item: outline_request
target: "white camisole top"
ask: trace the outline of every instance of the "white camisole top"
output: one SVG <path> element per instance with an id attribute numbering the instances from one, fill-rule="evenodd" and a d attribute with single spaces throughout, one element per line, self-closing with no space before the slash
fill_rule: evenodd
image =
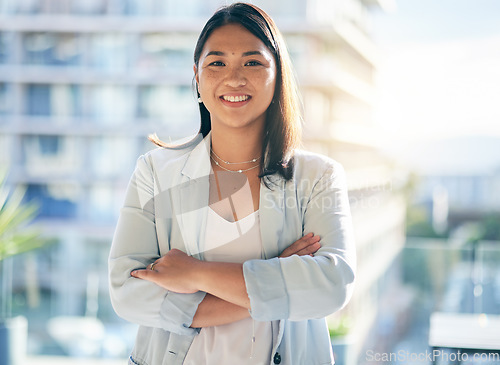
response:
<path id="1" fill-rule="evenodd" d="M 213 365 L 230 364 L 247 365 L 270 364 L 272 345 L 272 323 L 255 321 L 251 317 L 225 325 L 202 328 L 199 334 L 194 339 L 183 364 L 190 365 Z M 262 244 L 260 234 L 259 210 L 235 222 L 228 221 L 209 208 L 204 252 L 205 261 L 242 263 L 250 259 L 259 259 L 263 258 Z"/>

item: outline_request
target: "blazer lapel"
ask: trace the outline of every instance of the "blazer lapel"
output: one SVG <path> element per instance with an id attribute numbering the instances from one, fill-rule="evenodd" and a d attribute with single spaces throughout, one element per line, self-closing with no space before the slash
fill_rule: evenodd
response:
<path id="1" fill-rule="evenodd" d="M 179 186 L 179 205 L 176 210 L 177 212 L 177 218 L 179 222 L 187 253 L 188 254 L 202 260 L 202 249 L 204 242 L 209 201 L 209 177 L 211 169 L 209 153 L 210 149 L 210 133 L 195 147 L 189 155 L 185 165 L 181 172 L 188 180 Z"/>
<path id="2" fill-rule="evenodd" d="M 264 183 L 261 183 L 259 208 L 260 214 L 260 221 L 261 237 L 265 259 L 276 257 L 281 253 L 279 248 L 283 230 L 284 223 L 285 205 L 284 192 L 285 194 L 285 181 L 281 177 L 271 176 L 270 189 L 266 187 Z"/>

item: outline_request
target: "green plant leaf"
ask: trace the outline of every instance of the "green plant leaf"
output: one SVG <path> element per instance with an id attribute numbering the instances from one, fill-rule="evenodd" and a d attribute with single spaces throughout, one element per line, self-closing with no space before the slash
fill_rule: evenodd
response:
<path id="1" fill-rule="evenodd" d="M 38 210 L 38 205 L 31 203 L 23 203 L 25 193 L 24 189 L 17 187 L 10 191 L 6 185 L 5 181 L 7 175 L 5 169 L 0 171 L 0 262 L 6 258 L 41 247 L 45 242 L 40 237 L 40 232 L 32 226 L 33 219 L 35 218 Z"/>

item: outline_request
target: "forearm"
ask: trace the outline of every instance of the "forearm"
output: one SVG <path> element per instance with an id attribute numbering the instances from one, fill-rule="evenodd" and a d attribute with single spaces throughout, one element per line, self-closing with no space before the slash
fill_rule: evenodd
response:
<path id="1" fill-rule="evenodd" d="M 197 261 L 194 279 L 199 290 L 204 291 L 244 309 L 250 309 L 250 300 L 248 296 L 246 284 L 244 278 L 242 264 L 232 263 Z M 292 244 L 285 250 L 281 253 L 280 257 L 286 257 L 294 255 L 313 255 L 321 246 L 319 243 L 320 237 L 315 235 L 311 232 L 301 238 Z"/>
<path id="2" fill-rule="evenodd" d="M 196 270 L 196 283 L 199 290 L 212 294 L 212 295 L 243 308 L 250 309 L 250 301 L 247 293 L 246 286 L 243 274 L 243 268 L 242 264 L 233 263 L 211 262 L 199 261 Z"/>
<path id="3" fill-rule="evenodd" d="M 235 322 L 250 316 L 249 312 L 247 309 L 228 302 L 210 294 L 207 294 L 204 299 L 199 305 L 190 327 L 195 328 L 199 328 L 215 326 L 227 324 Z"/>
<path id="4" fill-rule="evenodd" d="M 173 249 L 155 262 L 154 270 L 150 269 L 135 270 L 130 274 L 134 277 L 150 281 L 170 291 L 178 293 L 195 293 L 202 292 L 212 294 L 206 296 L 197 309 L 190 327 L 205 327 L 233 322 L 249 316 L 248 311 L 251 307 L 243 272 L 243 265 L 236 263 L 208 262 L 195 259 L 176 249 Z M 314 254 L 320 246 L 318 242 L 320 237 L 310 233 L 290 245 L 279 257 L 287 257 L 293 255 L 306 256 Z"/>
<path id="5" fill-rule="evenodd" d="M 135 270 L 131 272 L 131 276 L 150 281 L 170 291 L 178 293 L 195 293 L 200 291 L 211 294 L 226 301 L 245 308 L 250 309 L 250 301 L 246 290 L 246 286 L 243 274 L 243 265 L 235 263 L 208 262 L 198 260 L 177 249 L 172 249 L 165 255 L 154 263 L 154 268 Z"/>

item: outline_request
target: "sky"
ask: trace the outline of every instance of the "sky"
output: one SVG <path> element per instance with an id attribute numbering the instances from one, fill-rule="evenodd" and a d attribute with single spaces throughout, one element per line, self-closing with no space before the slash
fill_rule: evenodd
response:
<path id="1" fill-rule="evenodd" d="M 379 102 L 376 115 L 377 122 L 382 126 L 382 144 L 397 151 L 411 143 L 425 143 L 453 138 L 464 140 L 465 136 L 487 136 L 490 140 L 494 137 L 500 138 L 500 0 L 396 0 L 396 10 L 388 13 L 376 12 L 373 18 L 372 31 L 376 43 L 381 50 L 378 78 Z"/>

